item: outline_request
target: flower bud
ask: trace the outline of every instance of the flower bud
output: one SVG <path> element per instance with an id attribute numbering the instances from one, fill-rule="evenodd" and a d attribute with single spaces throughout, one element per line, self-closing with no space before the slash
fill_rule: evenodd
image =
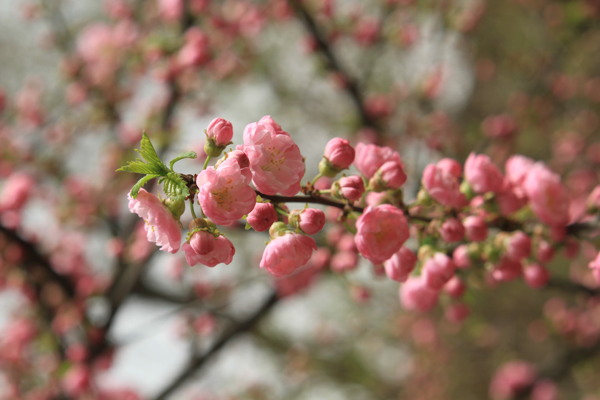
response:
<path id="1" fill-rule="evenodd" d="M 214 250 L 215 244 L 215 238 L 213 234 L 204 230 L 200 230 L 194 233 L 193 233 L 189 241 L 190 245 L 195 252 L 200 255 L 205 255 Z"/>
<path id="2" fill-rule="evenodd" d="M 258 232 L 262 232 L 267 230 L 277 219 L 277 213 L 272 203 L 256 203 L 255 207 L 248 215 L 246 219 L 248 224 L 255 230 Z"/>
<path id="3" fill-rule="evenodd" d="M 163 201 L 164 205 L 168 208 L 176 219 L 179 219 L 184 212 L 185 210 L 185 199 L 182 197 L 176 197 L 174 198 L 170 197 Z"/>
<path id="4" fill-rule="evenodd" d="M 289 223 L 294 227 L 300 229 L 305 233 L 310 235 L 318 233 L 323 227 L 325 223 L 326 217 L 324 212 L 320 210 L 311 208 L 307 208 L 300 210 L 293 210 L 289 217 Z"/>
<path id="5" fill-rule="evenodd" d="M 333 138 L 326 145 L 323 158 L 319 165 L 319 171 L 322 176 L 333 177 L 343 170 L 348 168 L 354 160 L 355 156 L 355 150 L 349 143 L 347 140 L 340 138 Z"/>
<path id="6" fill-rule="evenodd" d="M 365 190 L 363 179 L 359 176 L 347 176 L 349 177 L 344 177 L 335 182 L 332 187 L 333 189 L 333 194 L 336 196 L 345 198 L 351 202 L 359 200 L 362 196 Z"/>
<path id="7" fill-rule="evenodd" d="M 286 224 L 280 221 L 273 223 L 269 229 L 269 234 L 272 240 L 280 236 L 284 235 L 288 228 Z"/>
<path id="8" fill-rule="evenodd" d="M 209 125 L 206 131 L 206 141 L 204 147 L 206 154 L 212 157 L 218 157 L 226 146 L 230 144 L 233 136 L 233 128 L 230 122 L 221 118 L 215 118 Z"/>
<path id="9" fill-rule="evenodd" d="M 468 216 L 463 222 L 466 232 L 466 236 L 468 240 L 473 241 L 482 241 L 486 239 L 488 234 L 488 228 L 484 218 L 480 216 Z"/>
<path id="10" fill-rule="evenodd" d="M 531 241 L 530 237 L 521 231 L 517 231 L 505 240 L 506 255 L 510 258 L 514 260 L 519 261 L 529 256 L 531 252 Z"/>
<path id="11" fill-rule="evenodd" d="M 405 247 L 401 247 L 399 251 L 395 253 L 392 257 L 384 262 L 385 274 L 391 279 L 400 282 L 405 282 L 415 266 L 417 258 L 413 251 Z"/>
<path id="12" fill-rule="evenodd" d="M 458 219 L 454 218 L 448 218 L 442 225 L 440 229 L 440 234 L 442 238 L 445 242 L 457 242 L 463 239 L 465 233 L 465 229 L 462 223 Z"/>
<path id="13" fill-rule="evenodd" d="M 377 192 L 390 189 L 399 189 L 406 181 L 407 177 L 404 171 L 402 164 L 396 161 L 387 161 L 378 169 L 369 182 L 369 188 L 372 190 Z"/>

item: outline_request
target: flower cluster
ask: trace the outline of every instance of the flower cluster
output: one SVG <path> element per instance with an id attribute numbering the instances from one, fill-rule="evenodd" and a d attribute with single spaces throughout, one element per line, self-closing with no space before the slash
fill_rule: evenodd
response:
<path id="1" fill-rule="evenodd" d="M 317 177 L 303 184 L 305 165 L 299 147 L 285 130 L 268 115 L 244 128 L 243 144 L 224 153 L 234 135 L 231 123 L 221 118 L 213 119 L 206 132 L 206 163 L 197 175 L 180 175 L 164 166 L 150 167 L 161 171 L 167 181 L 171 179 L 170 194 L 164 202 L 142 189 L 130 198 L 130 209 L 144 219 L 147 238 L 172 254 L 179 250 L 181 238 L 180 222 L 182 197 L 190 200 L 192 219 L 183 248 L 188 265 L 202 264 L 211 267 L 232 262 L 235 247 L 222 231 L 235 228 L 240 220 L 246 220 L 246 228 L 261 232 L 269 231 L 270 239 L 261 258 L 260 267 L 279 279 L 285 278 L 286 287 L 302 287 L 326 264 L 337 273 L 357 268 L 361 256 L 393 280 L 401 283 L 399 298 L 405 309 L 427 311 L 436 305 L 442 294 L 449 296 L 447 316 L 458 322 L 469 314 L 468 306 L 461 300 L 467 290 L 466 277 L 491 285 L 520 278 L 533 288 L 545 287 L 550 275 L 546 265 L 560 246 L 574 251 L 569 236 L 569 226 L 576 221 L 571 211 L 569 194 L 558 176 L 545 165 L 522 156 L 512 156 L 507 161 L 503 173 L 488 156 L 472 153 L 462 165 L 456 160 L 446 158 L 425 167 L 421 181 L 422 187 L 415 200 L 407 204 L 402 189 L 408 178 L 399 152 L 389 147 L 360 143 L 354 147 L 346 139 L 334 138 L 327 143 Z M 295 201 L 328 205 L 327 214 L 320 208 L 289 209 L 287 204 Z M 588 201 L 590 211 L 579 220 L 588 219 L 598 202 L 597 190 Z M 598 256 L 589 265 L 593 275 L 600 281 Z M 331 227 L 318 243 L 311 235 L 319 235 L 328 222 Z M 319 262 L 309 262 L 319 248 Z M 195 209 L 199 205 L 202 217 L 197 219 Z M 352 166 L 359 172 L 352 175 Z"/>

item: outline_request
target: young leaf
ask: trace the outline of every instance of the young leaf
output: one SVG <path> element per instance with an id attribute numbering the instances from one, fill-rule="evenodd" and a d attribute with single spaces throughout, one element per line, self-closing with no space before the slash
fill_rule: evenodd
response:
<path id="1" fill-rule="evenodd" d="M 164 176 L 168 174 L 169 170 L 163 163 L 158 156 L 148 136 L 144 133 L 141 140 L 140 149 L 135 149 L 140 154 L 145 161 L 139 158 L 128 163 L 117 170 L 120 171 L 144 174 L 149 174 L 161 176 Z"/>
<path id="2" fill-rule="evenodd" d="M 136 198 L 137 195 L 139 191 L 145 183 L 146 183 L 152 179 L 160 177 L 160 175 L 147 175 L 138 180 L 138 181 L 132 188 L 130 193 L 132 198 Z"/>
<path id="3" fill-rule="evenodd" d="M 144 131 L 141 141 L 139 150 L 137 150 L 146 161 L 151 164 L 159 164 L 164 166 L 149 138 Z"/>
<path id="4" fill-rule="evenodd" d="M 169 166 L 172 171 L 173 169 L 173 167 L 175 163 L 183 159 L 184 159 L 188 158 L 193 159 L 197 158 L 197 154 L 194 152 L 187 152 L 185 153 L 179 154 L 177 157 L 170 161 L 170 162 Z"/>

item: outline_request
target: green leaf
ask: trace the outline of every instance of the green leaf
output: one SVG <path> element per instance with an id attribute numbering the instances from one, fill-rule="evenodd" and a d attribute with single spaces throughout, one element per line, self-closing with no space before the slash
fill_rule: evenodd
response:
<path id="1" fill-rule="evenodd" d="M 189 190 L 185 181 L 181 177 L 180 175 L 174 172 L 170 172 L 166 176 L 161 177 L 160 183 L 163 184 L 163 189 L 166 195 L 172 197 L 182 196 L 185 197 L 189 195 Z"/>
<path id="2" fill-rule="evenodd" d="M 150 174 L 143 177 L 132 187 L 131 192 L 130 192 L 132 197 L 135 198 L 142 187 L 145 184 L 152 179 L 160 177 L 160 175 L 154 175 Z"/>
<path id="3" fill-rule="evenodd" d="M 144 132 L 140 144 L 140 149 L 135 149 L 142 156 L 143 160 L 139 158 L 128 163 L 117 170 L 118 171 L 164 176 L 168 174 L 169 170 L 160 159 L 155 150 L 148 136 Z M 146 159 L 146 162 L 142 161 Z"/>
<path id="4" fill-rule="evenodd" d="M 164 166 L 149 138 L 144 131 L 142 137 L 140 147 L 138 151 L 147 162 L 153 164 L 159 164 Z"/>
<path id="5" fill-rule="evenodd" d="M 197 154 L 194 152 L 188 152 L 180 154 L 177 157 L 170 161 L 169 166 L 172 171 L 175 163 L 183 159 L 193 159 L 197 158 Z"/>

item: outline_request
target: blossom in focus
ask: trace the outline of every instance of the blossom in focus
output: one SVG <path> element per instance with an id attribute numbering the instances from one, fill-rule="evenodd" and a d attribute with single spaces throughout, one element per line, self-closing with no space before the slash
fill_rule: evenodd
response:
<path id="1" fill-rule="evenodd" d="M 228 121 L 222 118 L 214 118 L 210 123 L 207 128 L 206 133 L 208 139 L 213 141 L 216 146 L 220 147 L 224 147 L 228 145 L 231 141 L 233 137 L 233 128 L 231 122 Z"/>
<path id="2" fill-rule="evenodd" d="M 135 199 L 129 195 L 129 210 L 142 218 L 145 222 L 144 230 L 145 229 L 148 241 L 153 242 L 160 246 L 160 250 L 175 253 L 179 250 L 181 239 L 181 231 L 179 223 L 174 217 L 167 207 L 155 196 L 142 188 L 139 191 Z"/>
<path id="3" fill-rule="evenodd" d="M 277 213 L 272 203 L 263 203 L 257 202 L 254 208 L 248 215 L 246 219 L 247 223 L 257 232 L 262 232 L 268 230 L 273 223 L 277 220 Z"/>
<path id="4" fill-rule="evenodd" d="M 340 171 L 349 168 L 355 158 L 355 150 L 350 144 L 348 140 L 340 138 L 332 138 L 327 144 L 324 152 L 324 156 L 334 168 Z"/>
<path id="5" fill-rule="evenodd" d="M 309 235 L 315 234 L 321 231 L 324 227 L 326 218 L 325 214 L 322 210 L 311 208 L 307 208 L 302 210 L 294 210 L 290 217 L 290 221 L 294 221 L 294 219 L 297 219 L 297 226 L 305 233 Z"/>
<path id="6" fill-rule="evenodd" d="M 204 254 L 200 254 L 196 252 L 190 243 L 184 243 L 182 248 L 184 252 L 187 263 L 191 266 L 193 266 L 199 263 L 209 267 L 213 267 L 222 263 L 227 264 L 231 263 L 236 250 L 230 240 L 223 236 L 219 236 L 214 239 L 213 245 L 211 250 Z"/>
<path id="7" fill-rule="evenodd" d="M 362 196 L 365 190 L 363 179 L 359 176 L 354 175 L 341 178 L 333 184 L 332 190 L 335 195 L 345 198 L 352 202 L 359 200 Z"/>
<path id="8" fill-rule="evenodd" d="M 287 233 L 276 237 L 267 244 L 260 262 L 260 267 L 266 270 L 274 276 L 285 276 L 294 272 L 300 267 L 306 264 L 311 257 L 313 250 L 317 249 L 316 243 L 314 239 L 306 235 L 294 233 Z"/>
<path id="9" fill-rule="evenodd" d="M 371 206 L 366 209 L 356 222 L 357 233 L 355 237 L 355 243 L 361 255 L 375 264 L 381 263 L 388 259 L 399 250 L 402 245 L 409 238 L 408 223 L 402 211 L 396 207 L 390 205 L 384 204 L 375 207 Z"/>
<path id="10" fill-rule="evenodd" d="M 372 190 L 377 191 L 392 189 L 398 189 L 406 182 L 407 178 L 403 165 L 399 162 L 394 160 L 395 161 L 387 161 L 381 165 L 381 166 L 371 178 L 369 182 L 369 186 Z"/>
<path id="11" fill-rule="evenodd" d="M 356 147 L 356 154 L 354 164 L 364 177 L 365 176 L 368 180 L 373 176 L 382 165 L 388 161 L 394 161 L 401 165 L 403 164 L 400 156 L 396 151 L 389 147 L 383 147 L 371 144 L 358 143 Z"/>
<path id="12" fill-rule="evenodd" d="M 205 214 L 215 223 L 221 225 L 225 225 L 230 224 L 240 219 L 244 215 L 250 212 L 254 208 L 256 201 L 256 193 L 249 185 L 246 177 L 242 172 L 239 165 L 236 162 L 222 163 L 217 169 L 210 167 L 202 171 L 197 177 L 196 182 L 199 189 L 198 196 L 199 202 Z"/>
<path id="13" fill-rule="evenodd" d="M 300 189 L 300 183 L 305 171 L 304 161 L 299 148 L 287 132 L 283 131 L 269 116 L 265 116 L 260 121 L 247 125 L 243 133 L 244 144 L 240 149 L 246 153 L 250 162 L 250 169 L 252 173 L 252 181 L 259 191 L 268 195 L 280 194 L 288 196 L 295 195 Z"/>

